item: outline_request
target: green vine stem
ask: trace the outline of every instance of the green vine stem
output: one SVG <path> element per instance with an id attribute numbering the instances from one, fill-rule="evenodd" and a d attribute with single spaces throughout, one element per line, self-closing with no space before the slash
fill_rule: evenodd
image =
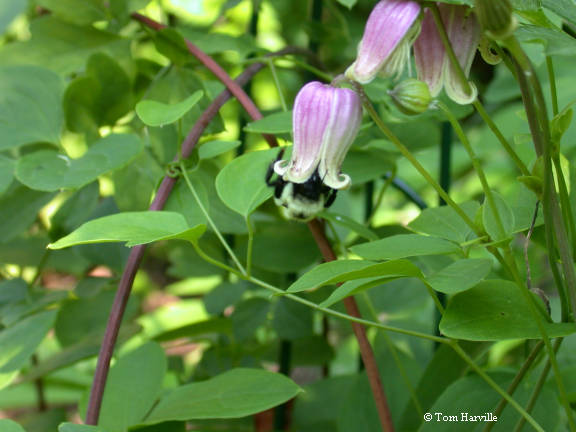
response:
<path id="1" fill-rule="evenodd" d="M 555 76 L 554 65 L 551 56 L 546 56 L 546 63 L 548 76 L 549 80 L 551 101 L 552 103 L 552 112 L 555 117 L 559 112 L 557 92 Z"/>
<path id="2" fill-rule="evenodd" d="M 370 116 L 376 125 L 382 132 L 398 149 L 401 153 L 414 167 L 427 182 L 435 189 L 438 194 L 461 218 L 479 237 L 483 235 L 474 222 L 470 218 L 450 197 L 446 192 L 422 165 L 418 161 L 399 139 L 393 133 L 384 123 L 376 111 L 361 87 L 357 86 L 357 90 L 362 96 L 364 106 Z"/>
<path id="3" fill-rule="evenodd" d="M 533 67 L 518 41 L 513 36 L 504 40 L 504 45 L 508 48 L 517 68 L 517 75 L 523 94 L 527 93 L 524 99 L 529 121 L 532 113 L 536 117 L 529 122 L 532 135 L 534 139 L 537 153 L 544 161 L 544 180 L 543 205 L 545 224 L 552 223 L 555 230 L 555 236 L 570 296 L 570 303 L 572 315 L 576 307 L 576 276 L 574 272 L 574 264 L 564 221 L 557 198 L 552 171 L 552 146 L 545 102 L 539 80 Z M 568 399 L 553 349 L 549 341 L 544 339 L 562 403 L 566 412 L 571 432 L 576 430 L 576 424 L 571 406 Z M 526 81 L 530 82 L 530 86 L 526 86 Z M 561 170 L 556 176 L 562 176 Z M 571 203 L 562 202 L 563 206 Z M 554 247 L 552 241 L 550 247 Z M 530 106 L 534 101 L 534 106 Z"/>
<path id="4" fill-rule="evenodd" d="M 544 342 L 539 341 L 534 347 L 524 362 L 521 368 L 515 376 L 513 381 L 507 389 L 507 393 L 512 396 L 532 366 L 544 346 Z M 509 401 L 503 398 L 500 401 L 493 412 L 494 416 L 499 417 Z M 495 422 L 488 422 L 482 432 L 490 432 L 495 425 Z M 526 407 L 526 411 L 528 412 L 531 410 Z"/>
<path id="5" fill-rule="evenodd" d="M 459 356 L 468 363 L 473 370 L 489 385 L 498 393 L 512 406 L 522 415 L 522 417 L 532 425 L 536 431 L 545 432 L 544 430 L 528 412 L 514 399 L 505 391 L 481 369 L 455 341 L 451 345 L 452 347 Z"/>
<path id="6" fill-rule="evenodd" d="M 504 44 L 508 49 L 517 69 L 517 77 L 523 94 L 523 98 L 528 116 L 530 128 L 534 141 L 537 155 L 542 158 L 544 166 L 544 188 L 542 200 L 545 224 L 553 228 L 555 235 L 551 235 L 551 246 L 554 247 L 554 238 L 556 242 L 566 283 L 566 287 L 569 294 L 569 303 L 570 315 L 566 319 L 573 321 L 576 308 L 576 276 L 572 252 L 572 247 L 569 243 L 569 238 L 554 185 L 552 162 L 552 146 L 545 102 L 541 86 L 532 64 L 517 40 L 512 36 L 505 40 Z M 570 202 L 563 201 L 562 206 L 570 205 Z M 561 170 L 556 176 L 562 176 Z M 573 428 L 576 430 L 576 423 Z"/>
<path id="7" fill-rule="evenodd" d="M 531 412 L 547 379 L 548 374 L 550 370 L 551 364 L 549 360 L 545 365 L 536 384 L 528 402 L 526 406 L 526 411 Z M 514 432 L 520 432 L 525 424 L 525 418 L 521 417 L 518 421 L 515 427 Z M 557 339 L 554 347 L 555 351 L 558 351 L 564 339 L 562 338 Z"/>
<path id="8" fill-rule="evenodd" d="M 199 197 L 186 171 L 185 163 L 182 160 L 179 165 L 181 174 L 185 181 L 197 204 L 208 223 L 211 228 L 228 254 L 242 274 L 247 275 L 248 273 L 228 244 L 215 224 L 212 219 Z"/>
<path id="9" fill-rule="evenodd" d="M 438 7 L 435 3 L 429 3 L 428 5 L 433 15 L 434 20 L 443 44 L 450 61 L 454 68 L 458 76 L 459 81 L 464 85 L 467 93 L 471 92 L 471 87 L 465 73 L 460 64 L 457 58 L 450 41 Z M 477 99 L 472 103 L 479 114 L 491 130 L 495 135 L 523 175 L 531 175 L 529 171 L 496 125 L 490 117 L 481 103 Z"/>

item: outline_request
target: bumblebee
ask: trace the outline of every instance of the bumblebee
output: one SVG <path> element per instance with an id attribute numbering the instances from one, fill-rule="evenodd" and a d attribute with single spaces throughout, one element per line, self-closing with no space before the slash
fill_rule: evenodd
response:
<path id="1" fill-rule="evenodd" d="M 271 163 L 267 171 L 265 180 L 267 185 L 274 188 L 274 195 L 275 203 L 282 208 L 284 216 L 290 219 L 305 222 L 314 218 L 316 214 L 329 207 L 334 203 L 337 194 L 337 190 L 325 185 L 318 173 L 317 168 L 314 172 L 304 183 L 296 183 L 285 180 L 280 176 L 273 180 L 274 170 L 274 165 L 277 161 L 281 160 L 284 150 L 281 150 L 276 160 Z"/>

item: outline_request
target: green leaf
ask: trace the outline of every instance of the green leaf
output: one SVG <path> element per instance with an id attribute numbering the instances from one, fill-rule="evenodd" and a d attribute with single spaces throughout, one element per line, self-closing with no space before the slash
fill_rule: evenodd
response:
<path id="1" fill-rule="evenodd" d="M 272 324 L 279 338 L 286 340 L 292 340 L 314 336 L 313 319 L 313 310 L 309 307 L 285 298 L 280 298 L 274 310 L 274 316 Z"/>
<path id="2" fill-rule="evenodd" d="M 342 167 L 342 172 L 350 176 L 354 185 L 359 185 L 383 177 L 384 173 L 393 169 L 397 155 L 381 148 L 377 146 L 360 149 L 353 148 L 347 155 Z"/>
<path id="3" fill-rule="evenodd" d="M 0 196 L 7 190 L 11 183 L 13 179 L 14 173 L 14 168 L 15 164 L 14 160 L 6 158 L 0 155 Z"/>
<path id="4" fill-rule="evenodd" d="M 27 0 L 0 0 L 0 33 L 4 33 L 6 29 L 16 17 L 20 14 L 25 11 L 27 4 Z"/>
<path id="5" fill-rule="evenodd" d="M 93 182 L 76 191 L 58 210 L 51 219 L 50 238 L 55 239 L 68 234 L 78 227 L 89 218 L 96 209 L 98 205 L 99 195 L 99 186 L 98 182 Z"/>
<path id="6" fill-rule="evenodd" d="M 513 430 L 522 416 L 515 410 L 507 408 L 494 422 L 472 422 L 463 420 L 462 415 L 467 415 L 469 420 L 472 416 L 490 415 L 502 398 L 485 381 L 482 377 L 475 375 L 469 375 L 461 378 L 449 386 L 427 411 L 433 414 L 432 421 L 422 423 L 418 431 L 425 432 L 445 432 L 475 430 L 471 425 L 478 426 L 478 430 L 490 423 L 495 424 L 495 430 L 508 431 Z M 544 386 L 531 414 L 545 432 L 561 429 L 562 408 L 550 387 Z M 534 384 L 528 380 L 524 380 L 515 391 L 513 397 L 520 406 L 526 406 L 534 389 Z M 512 382 L 514 376 L 512 372 L 491 372 L 491 378 L 502 388 L 508 388 Z M 458 422 L 450 421 L 438 421 L 436 413 L 455 416 Z"/>
<path id="7" fill-rule="evenodd" d="M 145 421 L 146 425 L 172 420 L 210 419 L 221 418 L 235 418 L 248 416 L 268 409 L 283 403 L 297 395 L 302 390 L 288 378 L 283 375 L 258 369 L 251 369 L 240 368 L 230 370 L 209 380 L 182 386 L 174 390 L 160 400 Z"/>
<path id="8" fill-rule="evenodd" d="M 283 222 L 259 223 L 257 227 L 257 234 L 255 235 L 253 247 L 253 262 L 258 268 L 280 273 L 293 272 L 297 272 L 310 266 L 317 262 L 321 257 L 320 253 L 308 229 L 304 224 L 296 222 Z M 245 242 L 240 245 L 245 247 Z"/>
<path id="9" fill-rule="evenodd" d="M 475 287 L 454 296 L 449 303 L 439 325 L 440 330 L 443 335 L 456 339 L 483 341 L 490 341 L 510 339 L 538 339 L 542 337 L 526 299 L 520 292 L 520 288 L 511 282 L 503 280 L 492 280 L 482 282 Z M 576 332 L 576 324 L 543 322 L 549 338 L 565 336 Z M 546 321 L 542 313 L 540 319 Z M 539 302 L 535 296 L 535 301 Z M 541 313 L 539 309 L 537 313 Z"/>
<path id="10" fill-rule="evenodd" d="M 178 30 L 171 28 L 165 28 L 158 31 L 154 32 L 154 44 L 159 53 L 160 53 L 169 59 L 174 65 L 182 66 L 192 61 L 192 57 L 188 48 L 185 40 Z"/>
<path id="11" fill-rule="evenodd" d="M 125 432 L 131 426 L 138 424 L 150 410 L 162 389 L 162 384 L 167 366 L 167 362 L 164 351 L 160 345 L 154 342 L 150 342 L 121 357 L 111 369 L 107 381 L 102 403 L 101 413 L 99 419 L 99 424 L 106 432 Z"/>
<path id="12" fill-rule="evenodd" d="M 200 159 L 208 159 L 213 158 L 229 151 L 241 145 L 241 141 L 226 141 L 216 140 L 203 143 L 198 150 L 198 155 Z"/>
<path id="13" fill-rule="evenodd" d="M 54 331 L 59 343 L 63 347 L 67 347 L 86 339 L 97 339 L 103 336 L 106 326 L 107 317 L 112 306 L 115 295 L 115 290 L 106 290 L 88 298 L 72 299 L 66 301 L 61 304 L 58 312 L 58 316 L 54 326 Z M 138 303 L 134 300 L 130 298 L 124 313 L 124 322 L 128 322 L 134 318 L 138 311 Z"/>
<path id="14" fill-rule="evenodd" d="M 101 139 L 94 143 L 82 157 L 77 159 L 71 159 L 54 151 L 45 150 L 26 155 L 19 160 L 16 167 L 16 177 L 23 183 L 33 189 L 48 191 L 56 191 L 62 188 L 79 188 L 93 181 L 101 175 L 125 165 L 141 151 L 141 142 L 137 136 L 130 134 L 113 134 Z"/>
<path id="15" fill-rule="evenodd" d="M 5 432 L 26 432 L 24 428 L 22 426 L 15 422 L 9 419 L 0 419 L 0 431 Z"/>
<path id="16" fill-rule="evenodd" d="M 338 2 L 349 9 L 351 9 L 357 2 L 357 0 L 337 0 Z"/>
<path id="17" fill-rule="evenodd" d="M 287 291 L 291 293 L 307 290 L 317 289 L 322 286 L 352 280 L 377 277 L 381 278 L 414 277 L 421 277 L 422 275 L 419 269 L 409 261 L 405 260 L 390 261 L 383 263 L 374 263 L 370 261 L 350 260 L 337 260 L 321 264 L 306 273 L 289 287 Z"/>
<path id="18" fill-rule="evenodd" d="M 122 67 L 109 55 L 102 53 L 95 53 L 87 61 L 85 74 L 71 82 L 65 93 L 63 102 L 67 126 L 71 131 L 88 134 L 90 136 L 99 136 L 98 129 L 102 126 L 113 126 L 122 117 L 133 108 L 133 99 L 131 90 L 132 84 L 130 79 Z"/>
<path id="19" fill-rule="evenodd" d="M 513 230 L 515 222 L 513 211 L 505 200 L 498 193 L 493 192 L 494 203 L 501 222 L 501 229 L 493 210 L 486 199 L 482 207 L 482 215 L 484 227 L 486 231 L 493 240 L 503 240 L 508 238 L 511 234 Z"/>
<path id="20" fill-rule="evenodd" d="M 378 235 L 364 225 L 347 216 L 331 212 L 323 211 L 318 216 L 322 218 L 347 228 L 353 232 L 357 233 L 360 236 L 368 240 L 378 240 Z"/>
<path id="21" fill-rule="evenodd" d="M 58 432 L 105 432 L 104 430 L 96 426 L 87 425 L 83 425 L 70 423 L 63 423 L 59 425 Z"/>
<path id="22" fill-rule="evenodd" d="M 243 218 L 223 203 L 217 192 L 214 179 L 217 177 L 219 170 L 218 166 L 211 161 L 206 161 L 200 164 L 199 169 L 189 170 L 188 173 L 190 181 L 197 193 L 202 204 L 220 231 L 226 233 L 243 234 L 247 232 L 246 224 Z M 165 209 L 168 210 L 178 212 L 184 215 L 190 227 L 200 224 L 204 224 L 208 225 L 207 220 L 190 190 L 186 182 L 180 181 L 175 186 L 166 204 Z"/>
<path id="23" fill-rule="evenodd" d="M 343 275 L 368 268 L 376 264 L 370 261 L 354 260 L 335 260 L 318 265 L 303 275 L 288 288 L 287 292 L 293 293 L 308 290 L 312 290 L 332 283 Z"/>
<path id="24" fill-rule="evenodd" d="M 243 131 L 255 133 L 266 133 L 273 134 L 288 133 L 292 131 L 292 111 L 286 111 L 284 112 L 280 112 L 269 115 L 259 120 L 249 123 L 245 127 Z"/>
<path id="25" fill-rule="evenodd" d="M 36 4 L 49 10 L 56 16 L 65 21 L 81 25 L 86 25 L 98 21 L 107 20 L 105 5 L 103 0 L 84 0 L 80 1 L 76 0 L 36 0 Z"/>
<path id="26" fill-rule="evenodd" d="M 457 213 L 450 206 L 440 206 L 442 207 L 428 208 L 423 210 L 418 217 L 408 224 L 409 228 L 415 231 L 433 236 L 442 238 L 460 243 L 467 241 L 473 232 Z M 479 207 L 478 203 L 474 201 L 468 201 L 459 205 L 465 213 L 473 220 Z"/>
<path id="27" fill-rule="evenodd" d="M 399 234 L 375 241 L 354 246 L 350 248 L 352 252 L 367 259 L 379 260 L 394 259 L 416 256 L 433 255 L 450 254 L 459 252 L 460 248 L 455 244 L 449 241 L 440 238 L 411 234 Z"/>
<path id="28" fill-rule="evenodd" d="M 576 56 L 576 40 L 561 30 L 553 28 L 546 28 L 530 25 L 523 25 L 515 33 L 520 41 L 528 43 L 538 43 L 543 45 L 545 49 L 546 55 Z"/>
<path id="29" fill-rule="evenodd" d="M 181 118 L 197 104 L 204 94 L 203 90 L 198 90 L 186 99 L 178 103 L 172 104 L 167 104 L 152 100 L 144 100 L 139 102 L 136 106 L 136 112 L 141 120 L 148 126 L 163 126 L 175 122 Z"/>
<path id="30" fill-rule="evenodd" d="M 145 212 L 129 212 L 110 215 L 89 221 L 67 236 L 47 246 L 51 249 L 59 249 L 82 244 L 109 242 L 125 242 L 128 247 L 162 240 L 179 239 L 194 242 L 205 232 L 205 226 L 201 225 L 190 228 L 183 216 L 177 213 L 164 211 L 149 211 Z"/>
<path id="31" fill-rule="evenodd" d="M 427 278 L 427 282 L 437 291 L 447 294 L 455 294 L 469 289 L 473 287 L 485 278 L 489 274 L 492 264 L 490 260 L 484 259 L 461 259 L 444 268 Z"/>
<path id="32" fill-rule="evenodd" d="M 0 243 L 4 243 L 9 241 L 16 237 L 28 228 L 36 219 L 39 210 L 51 201 L 55 194 L 35 191 L 19 185 L 0 198 L 0 206 L 2 217 L 0 217 Z"/>
<path id="33" fill-rule="evenodd" d="M 434 356 L 429 362 L 415 389 L 421 411 L 429 412 L 432 405 L 444 391 L 448 386 L 467 373 L 469 366 L 454 350 L 451 346 L 446 345 L 442 345 L 434 352 Z M 418 430 L 419 425 L 423 423 L 423 419 L 419 416 L 415 416 L 414 413 L 418 408 L 414 405 L 414 400 L 411 400 L 404 410 L 401 423 L 399 430 L 409 431 Z M 487 344 L 461 341 L 460 345 L 470 357 L 474 358 L 485 350 Z"/>
<path id="34" fill-rule="evenodd" d="M 56 315 L 56 311 L 53 310 L 33 315 L 5 329 L 0 332 L 0 345 L 2 349 L 0 352 L 0 389 L 6 387 L 16 376 L 20 368 L 24 366 L 53 325 Z"/>
<path id="35" fill-rule="evenodd" d="M 33 38 L 26 41 L 7 44 L 0 49 L 0 64 L 10 64 L 14 65 L 29 64 L 45 67 L 63 75 L 68 75 L 82 69 L 88 57 L 96 52 L 104 52 L 115 58 L 128 57 L 131 39 L 124 39 L 113 33 L 99 30 L 92 26 L 80 26 L 66 22 L 50 15 L 33 19 L 29 27 Z M 54 103 L 50 108 L 55 112 L 59 112 L 58 105 Z"/>
<path id="36" fill-rule="evenodd" d="M 268 319 L 268 313 L 270 309 L 270 304 L 267 300 L 256 297 L 254 298 L 250 298 L 238 304 L 235 308 L 231 317 L 234 336 L 239 341 L 244 341 L 253 336 L 258 328 L 266 323 Z"/>
<path id="37" fill-rule="evenodd" d="M 576 3 L 572 0 L 542 0 L 543 6 L 563 18 L 570 22 L 572 25 L 576 25 Z"/>
<path id="38" fill-rule="evenodd" d="M 264 151 L 259 151 L 248 153 L 236 158 L 221 170 L 216 179 L 216 187 L 218 194 L 224 203 L 230 208 L 246 218 L 261 204 L 272 196 L 272 189 L 266 185 L 265 178 L 268 167 L 275 159 L 279 149 L 271 149 Z"/>
<path id="39" fill-rule="evenodd" d="M 61 103 L 63 91 L 63 84 L 61 78 L 49 70 L 40 67 L 30 66 L 1 66 L 0 71 L 0 150 L 16 147 L 26 144 L 38 142 L 48 142 L 54 144 L 59 144 L 63 118 Z"/>

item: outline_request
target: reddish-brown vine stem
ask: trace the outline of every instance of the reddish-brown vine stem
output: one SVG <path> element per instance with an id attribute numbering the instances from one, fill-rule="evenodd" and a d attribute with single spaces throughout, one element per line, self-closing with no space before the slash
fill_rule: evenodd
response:
<path id="1" fill-rule="evenodd" d="M 103 341 L 100 350 L 86 415 L 86 424 L 96 425 L 98 421 L 102 400 L 114 347 L 117 339 L 121 323 L 130 294 L 133 282 L 147 245 L 141 245 L 132 248 L 115 297 L 109 317 Z M 216 97 L 193 127 L 183 143 L 182 148 L 182 158 L 189 157 L 194 147 L 210 122 L 224 104 L 232 95 L 230 91 L 226 90 Z M 150 207 L 152 211 L 161 210 L 166 202 L 174 186 L 176 178 L 167 176 L 163 180 Z M 243 85 L 249 81 L 255 73 L 265 66 L 261 63 L 250 65 L 237 79 L 238 85 Z"/>
<path id="2" fill-rule="evenodd" d="M 133 248 L 129 257 L 113 304 L 99 356 L 86 417 L 86 423 L 93 425 L 97 424 L 110 363 L 122 319 L 137 269 L 141 263 L 145 248 L 142 244 Z M 262 115 L 251 99 L 243 90 L 241 86 L 251 78 L 264 65 L 256 63 L 250 67 L 235 81 L 211 58 L 190 42 L 186 41 L 189 52 L 197 58 L 226 86 L 227 90 L 220 94 L 203 114 L 187 137 L 182 147 L 182 158 L 188 157 L 206 127 L 224 103 L 233 95 L 254 120 L 261 119 Z M 383 430 L 389 432 L 394 430 L 386 398 L 380 378 L 374 354 L 366 335 L 365 328 L 360 324 L 352 323 L 359 346 L 374 397 Z M 319 221 L 315 220 L 309 223 L 309 227 L 326 261 L 336 260 L 336 257 L 326 237 Z M 149 210 L 160 210 L 164 205 L 175 183 L 175 178 L 165 177 Z M 131 17 L 152 29 L 159 30 L 166 26 L 134 12 Z M 344 300 L 347 311 L 351 316 L 361 317 L 355 300 L 351 297 Z M 274 136 L 263 135 L 270 146 L 274 147 L 278 145 Z"/>

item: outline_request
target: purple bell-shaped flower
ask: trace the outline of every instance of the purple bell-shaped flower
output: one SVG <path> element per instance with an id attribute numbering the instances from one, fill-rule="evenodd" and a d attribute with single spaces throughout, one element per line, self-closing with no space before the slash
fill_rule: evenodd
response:
<path id="1" fill-rule="evenodd" d="M 473 83 L 462 82 L 459 75 L 450 61 L 446 52 L 430 10 L 426 10 L 420 34 L 414 44 L 414 52 L 416 68 L 418 73 L 418 78 L 428 84 L 432 97 L 437 96 L 443 88 L 451 99 L 460 104 L 470 104 L 477 98 L 477 90 Z M 481 37 L 480 26 L 470 7 L 448 4 L 439 4 L 442 19 L 455 54 L 467 78 Z"/>
<path id="2" fill-rule="evenodd" d="M 277 160 L 267 178 L 268 184 L 275 187 L 275 197 L 277 204 L 285 208 L 286 215 L 291 219 L 307 220 L 332 203 L 337 190 L 344 189 L 350 186 L 351 180 L 349 176 L 341 173 L 341 166 L 348 151 L 358 132 L 362 117 L 362 105 L 359 95 L 351 89 L 340 88 L 318 82 L 312 82 L 305 85 L 298 94 L 295 101 L 293 113 L 293 132 L 294 144 L 290 160 Z M 279 177 L 275 182 L 269 181 L 274 172 Z"/>
<path id="3" fill-rule="evenodd" d="M 419 31 L 419 18 L 421 7 L 418 2 L 411 0 L 380 0 L 372 11 L 366 24 L 364 34 L 360 43 L 356 60 L 347 70 L 345 74 L 347 78 L 363 84 L 369 83 L 379 74 L 386 77 L 399 75 L 403 70 L 404 66 L 409 60 L 411 46 Z"/>

